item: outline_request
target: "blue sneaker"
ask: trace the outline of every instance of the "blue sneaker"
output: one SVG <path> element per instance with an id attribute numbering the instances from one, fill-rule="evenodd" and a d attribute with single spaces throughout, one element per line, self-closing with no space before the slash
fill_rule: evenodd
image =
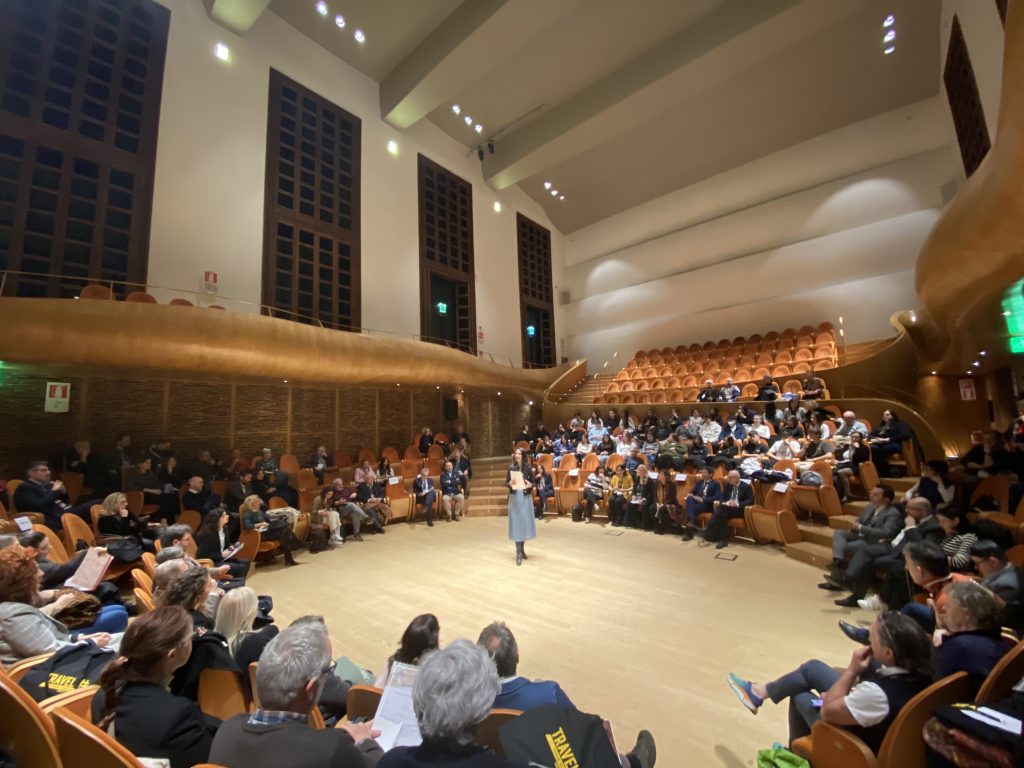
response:
<path id="1" fill-rule="evenodd" d="M 728 684 L 742 704 L 753 714 L 757 714 L 759 708 L 763 703 L 763 699 L 757 696 L 753 693 L 750 681 L 743 680 L 731 672 L 727 677 Z"/>

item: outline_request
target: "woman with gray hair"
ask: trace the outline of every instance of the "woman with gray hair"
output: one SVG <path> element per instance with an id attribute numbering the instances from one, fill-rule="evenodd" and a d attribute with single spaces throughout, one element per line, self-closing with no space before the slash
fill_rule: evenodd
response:
<path id="1" fill-rule="evenodd" d="M 430 652 L 422 659 L 413 689 L 413 706 L 423 740 L 419 746 L 395 748 L 386 753 L 377 768 L 521 768 L 520 764 L 509 762 L 475 743 L 477 727 L 487 716 L 500 689 L 496 667 L 484 649 L 468 640 L 460 639 L 441 650 Z"/>
<path id="2" fill-rule="evenodd" d="M 987 588 L 972 580 L 952 582 L 943 590 L 946 598 L 945 617 L 945 629 L 942 633 L 941 643 L 932 654 L 936 680 L 961 671 L 967 672 L 971 679 L 972 691 L 976 692 L 997 662 L 1015 645 L 1001 636 L 1001 627 L 1004 613 L 1002 601 Z"/>

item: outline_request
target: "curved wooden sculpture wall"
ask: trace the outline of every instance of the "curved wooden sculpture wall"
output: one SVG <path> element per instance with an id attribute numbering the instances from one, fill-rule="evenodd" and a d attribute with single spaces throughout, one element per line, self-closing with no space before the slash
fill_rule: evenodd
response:
<path id="1" fill-rule="evenodd" d="M 532 371 L 500 365 L 437 345 L 401 338 L 334 331 L 270 317 L 188 307 L 110 301 L 2 298 L 0 302 L 0 359 L 14 363 L 129 369 L 168 374 L 296 381 L 313 384 L 401 385 L 494 390 L 539 394 L 572 366 Z"/>
<path id="2" fill-rule="evenodd" d="M 1024 147 L 1024 31 L 1024 11 L 1019 0 L 1010 4 L 1006 22 L 1002 88 L 996 136 L 988 155 L 937 222 L 923 248 L 916 266 L 916 289 L 939 332 L 936 343 L 929 345 L 928 353 L 938 365 L 957 368 L 962 346 L 971 344 L 975 336 L 993 332 L 999 320 L 999 299 L 1008 286 L 1024 275 Z"/>

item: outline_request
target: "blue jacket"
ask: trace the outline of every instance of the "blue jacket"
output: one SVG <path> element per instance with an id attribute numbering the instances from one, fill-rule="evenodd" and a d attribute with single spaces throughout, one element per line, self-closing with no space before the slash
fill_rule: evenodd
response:
<path id="1" fill-rule="evenodd" d="M 441 474 L 440 479 L 442 494 L 447 495 L 462 493 L 462 487 L 464 483 L 464 478 L 456 471 L 454 470 L 450 473 L 445 472 Z"/>
<path id="2" fill-rule="evenodd" d="M 550 681 L 531 681 L 522 677 L 516 677 L 502 682 L 501 691 L 494 701 L 494 708 L 502 708 L 515 709 L 524 711 L 536 707 L 552 704 L 563 706 L 574 706 L 564 692 L 556 682 Z"/>

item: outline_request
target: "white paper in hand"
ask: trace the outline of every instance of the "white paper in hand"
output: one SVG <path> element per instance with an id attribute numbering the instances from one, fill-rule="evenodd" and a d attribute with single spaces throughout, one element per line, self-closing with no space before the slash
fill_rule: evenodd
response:
<path id="1" fill-rule="evenodd" d="M 391 485 L 396 485 L 400 482 L 400 478 L 396 476 L 392 476 L 388 478 L 388 484 Z"/>
<path id="2" fill-rule="evenodd" d="M 776 482 L 772 488 L 772 490 L 778 493 L 784 493 L 788 491 L 789 487 L 788 483 L 782 482 Z"/>
<path id="3" fill-rule="evenodd" d="M 396 746 L 418 746 L 422 741 L 412 702 L 412 689 L 419 671 L 417 667 L 395 662 L 392 665 L 373 723 L 374 729 L 379 730 L 381 735 L 375 739 L 385 752 Z"/>

